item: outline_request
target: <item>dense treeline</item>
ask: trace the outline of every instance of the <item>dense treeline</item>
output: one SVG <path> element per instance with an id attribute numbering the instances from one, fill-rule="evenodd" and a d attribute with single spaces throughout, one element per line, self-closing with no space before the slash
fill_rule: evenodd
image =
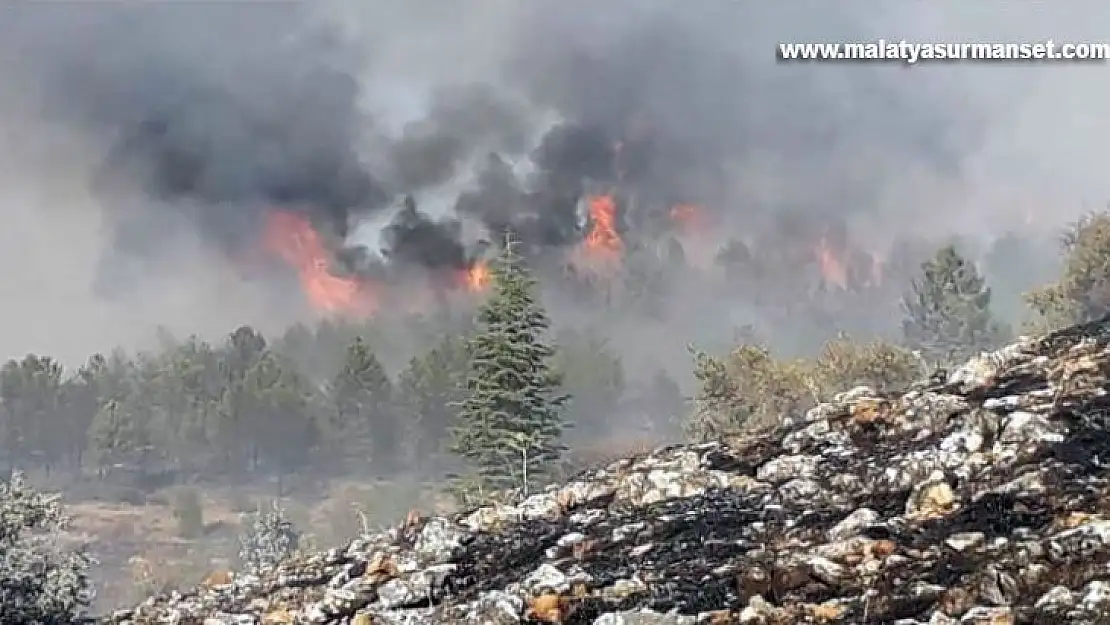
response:
<path id="1" fill-rule="evenodd" d="M 121 350 L 92 356 L 84 365 L 69 371 L 51 357 L 31 354 L 0 367 L 0 438 L 6 467 L 70 472 L 159 486 L 171 481 L 235 480 L 261 476 L 284 476 L 305 471 L 386 476 L 413 470 L 432 478 L 464 467 L 450 451 L 466 392 L 474 345 L 491 321 L 467 317 L 408 320 L 407 334 L 422 347 L 394 372 L 388 370 L 377 347 L 388 344 L 389 320 L 354 323 L 326 321 L 313 328 L 298 324 L 273 340 L 252 327 L 239 327 L 220 342 L 162 336 L 160 350 L 130 354 Z M 673 411 L 683 403 L 677 384 L 660 371 L 653 392 L 666 395 L 644 405 L 625 398 L 626 379 L 620 360 L 606 342 L 590 331 L 564 330 L 554 338 L 560 349 L 549 354 L 565 391 L 576 398 L 568 416 L 580 421 L 603 418 L 616 410 Z M 509 304 L 524 291 L 517 289 L 499 298 Z M 510 310 L 501 315 L 511 319 L 518 311 Z"/>
<path id="2" fill-rule="evenodd" d="M 279 477 L 309 471 L 387 475 L 414 468 L 432 478 L 468 468 L 457 442 L 460 411 L 474 393 L 469 382 L 476 336 L 490 324 L 469 314 L 407 319 L 406 334 L 420 349 L 399 359 L 390 339 L 395 321 L 323 322 L 314 327 L 296 325 L 273 339 L 250 327 L 238 327 L 221 342 L 163 336 L 160 350 L 95 354 L 82 366 L 68 370 L 49 356 L 30 354 L 0 367 L 0 452 L 7 467 L 153 481 L 235 480 L 267 475 Z M 859 383 L 896 387 L 924 373 L 1010 339 L 1014 332 L 992 309 L 992 293 L 980 268 L 949 244 L 918 267 L 917 276 L 902 292 L 901 341 L 857 343 L 845 335 L 827 343 L 814 359 L 780 358 L 752 333 L 726 358 L 696 352 L 695 377 L 700 386 L 692 405 L 684 399 L 677 383 L 661 370 L 632 391 L 620 358 L 599 334 L 587 328 L 562 327 L 553 333 L 550 360 L 562 391 L 572 397 L 564 412 L 568 422 L 589 425 L 622 411 L 647 415 L 654 421 L 686 414 L 687 431 L 700 437 L 771 423 L 781 411 L 809 406 L 831 393 Z M 1044 329 L 1084 319 L 1105 308 L 1110 216 L 1097 213 L 1076 224 L 1065 239 L 1064 273 L 1059 281 L 1030 294 L 1031 328 Z M 743 254 L 722 254 L 717 263 L 742 278 L 754 261 Z"/>

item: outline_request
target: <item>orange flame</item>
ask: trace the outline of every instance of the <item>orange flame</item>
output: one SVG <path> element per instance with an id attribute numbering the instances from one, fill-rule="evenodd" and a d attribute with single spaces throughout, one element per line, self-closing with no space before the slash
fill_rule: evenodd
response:
<path id="1" fill-rule="evenodd" d="M 320 236 L 305 217 L 291 212 L 279 211 L 269 215 L 264 236 L 265 248 L 282 259 L 297 271 L 306 297 L 314 309 L 330 313 L 368 314 L 373 312 L 374 302 L 363 290 L 364 285 L 355 279 L 336 276 L 330 273 L 328 266 L 329 256 Z"/>
<path id="2" fill-rule="evenodd" d="M 822 276 L 826 282 L 837 286 L 843 289 L 847 289 L 848 279 L 848 274 L 845 266 L 831 248 L 826 239 L 822 237 L 817 246 L 816 255 L 820 270 Z"/>
<path id="3" fill-rule="evenodd" d="M 615 228 L 616 214 L 616 202 L 613 195 L 592 195 L 588 199 L 588 205 L 591 227 L 585 239 L 585 248 L 589 256 L 611 262 L 618 261 L 623 250 L 623 243 Z"/>
<path id="4" fill-rule="evenodd" d="M 467 290 L 471 292 L 477 292 L 484 291 L 489 285 L 492 277 L 488 264 L 483 261 L 476 261 L 473 265 L 466 270 L 464 274 L 464 285 Z"/>

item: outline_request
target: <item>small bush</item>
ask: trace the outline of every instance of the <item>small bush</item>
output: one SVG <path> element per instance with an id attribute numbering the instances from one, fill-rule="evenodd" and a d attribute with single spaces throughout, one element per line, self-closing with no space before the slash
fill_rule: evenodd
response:
<path id="1" fill-rule="evenodd" d="M 696 441 L 721 438 L 774 427 L 786 416 L 798 414 L 842 391 L 861 385 L 867 385 L 880 392 L 889 392 L 904 388 L 924 374 L 922 361 L 909 350 L 883 342 L 856 343 L 844 336 L 827 343 L 815 359 L 780 360 L 775 358 L 766 347 L 742 344 L 725 358 L 717 358 L 695 351 L 695 376 L 701 385 L 695 400 L 695 409 L 687 424 L 687 434 Z"/>
<path id="2" fill-rule="evenodd" d="M 813 375 L 819 389 L 820 399 L 827 400 L 837 393 L 861 385 L 868 386 L 882 393 L 900 390 L 926 374 L 923 361 L 907 349 L 881 341 L 866 343 L 853 342 L 849 337 L 842 335 L 835 340 L 827 342 L 813 364 Z"/>
<path id="3" fill-rule="evenodd" d="M 264 512 L 260 510 L 252 516 L 250 523 L 240 537 L 239 557 L 242 564 L 252 570 L 256 570 L 275 566 L 295 552 L 300 545 L 301 533 L 287 517 L 280 505 L 275 500 L 270 510 Z"/>
<path id="4" fill-rule="evenodd" d="M 178 533 L 180 537 L 188 539 L 199 538 L 204 532 L 205 527 L 204 520 L 204 511 L 199 492 L 193 488 L 183 488 L 176 492 L 173 501 L 173 515 L 177 524 Z"/>
<path id="5" fill-rule="evenodd" d="M 782 361 L 774 359 L 767 347 L 743 344 L 722 360 L 700 352 L 695 352 L 695 377 L 700 383 L 701 387 L 695 399 L 695 409 L 687 427 L 688 434 L 698 441 L 727 436 L 746 430 L 756 430 L 774 426 L 786 414 L 808 408 L 816 401 L 819 390 L 814 384 L 810 365 L 804 361 Z"/>

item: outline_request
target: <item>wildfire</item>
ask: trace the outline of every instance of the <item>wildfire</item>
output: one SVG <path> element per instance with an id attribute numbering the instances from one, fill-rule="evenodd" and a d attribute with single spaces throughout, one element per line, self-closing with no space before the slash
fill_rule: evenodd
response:
<path id="1" fill-rule="evenodd" d="M 616 218 L 616 202 L 614 196 L 606 194 L 588 197 L 588 207 L 591 226 L 584 242 L 586 252 L 591 257 L 611 262 L 618 261 L 623 250 L 623 243 L 615 228 Z"/>
<path id="2" fill-rule="evenodd" d="M 837 286 L 842 289 L 846 289 L 848 285 L 848 274 L 847 269 L 844 264 L 838 257 L 829 244 L 826 238 L 822 237 L 817 244 L 816 255 L 820 270 L 822 276 L 826 282 Z"/>
<path id="3" fill-rule="evenodd" d="M 464 284 L 466 289 L 471 292 L 477 292 L 484 291 L 490 283 L 492 276 L 488 264 L 483 261 L 477 261 L 465 271 L 464 280 Z"/>
<path id="4" fill-rule="evenodd" d="M 319 234 L 305 217 L 291 212 L 280 211 L 269 214 L 264 235 L 264 245 L 267 250 L 282 259 L 297 271 L 306 297 L 314 309 L 329 313 L 368 314 L 373 312 L 374 302 L 364 290 L 364 285 L 355 279 L 336 276 L 330 273 L 328 265 L 329 256 Z"/>

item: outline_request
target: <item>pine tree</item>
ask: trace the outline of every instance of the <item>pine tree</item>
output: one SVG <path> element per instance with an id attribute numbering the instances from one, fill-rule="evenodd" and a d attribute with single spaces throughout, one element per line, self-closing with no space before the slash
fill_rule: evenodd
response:
<path id="1" fill-rule="evenodd" d="M 277 497 L 283 496 L 284 477 L 302 468 L 308 463 L 311 449 L 319 440 L 319 427 L 310 410 L 312 404 L 309 386 L 304 379 L 295 369 L 272 352 L 266 351 L 248 371 L 244 380 L 245 397 L 243 416 L 250 427 L 251 439 L 252 470 L 259 468 L 263 462 L 277 472 Z"/>
<path id="2" fill-rule="evenodd" d="M 400 421 L 405 424 L 409 455 L 423 466 L 435 466 L 437 457 L 445 450 L 445 442 L 458 415 L 458 406 L 465 396 L 469 346 L 465 337 L 447 336 L 425 354 L 412 358 L 404 370 L 398 375 L 396 405 Z"/>
<path id="3" fill-rule="evenodd" d="M 991 348 L 1005 338 L 1006 330 L 993 316 L 990 309 L 991 292 L 974 264 L 960 255 L 953 245 L 949 245 L 938 250 L 934 257 L 921 264 L 921 278 L 912 282 L 910 290 L 903 299 L 904 312 L 903 331 L 905 341 L 908 346 L 919 351 L 930 363 L 947 363 L 958 362 L 984 349 Z"/>
<path id="4" fill-rule="evenodd" d="M 348 347 L 341 367 L 330 385 L 330 393 L 334 406 L 334 421 L 332 425 L 332 435 L 339 437 L 347 451 L 352 451 L 365 444 L 363 451 L 381 468 L 392 468 L 396 459 L 399 440 L 398 426 L 392 408 L 392 385 L 383 366 L 365 340 L 357 336 Z"/>
<path id="5" fill-rule="evenodd" d="M 117 465 L 136 464 L 141 466 L 146 451 L 150 446 L 149 426 L 134 407 L 131 401 L 110 399 L 95 414 L 88 432 L 89 446 L 94 461 L 102 477 L 106 474 L 110 468 Z"/>
<path id="6" fill-rule="evenodd" d="M 557 393 L 560 381 L 548 364 L 555 351 L 543 340 L 550 321 L 534 295 L 535 281 L 514 249 L 515 242 L 507 236 L 502 253 L 493 268 L 494 293 L 478 313 L 480 328 L 471 343 L 471 359 L 466 383 L 467 395 L 460 405 L 459 426 L 455 429 L 452 450 L 473 464 L 481 486 L 496 489 L 522 487 L 527 492 L 528 487 L 541 481 L 566 449 L 560 441 L 565 426 L 560 413 L 569 396 Z"/>

